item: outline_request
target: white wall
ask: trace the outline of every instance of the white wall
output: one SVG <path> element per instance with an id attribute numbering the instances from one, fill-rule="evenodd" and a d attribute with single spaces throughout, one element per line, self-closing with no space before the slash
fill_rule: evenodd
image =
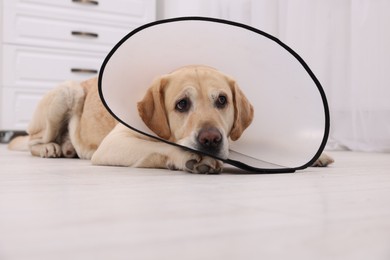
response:
<path id="1" fill-rule="evenodd" d="M 185 0 L 187 1 L 179 0 L 158 0 L 158 12 L 157 16 L 161 19 L 182 16 L 208 16 L 220 18 L 230 19 L 238 21 L 245 23 L 251 23 L 251 10 L 252 0 Z"/>

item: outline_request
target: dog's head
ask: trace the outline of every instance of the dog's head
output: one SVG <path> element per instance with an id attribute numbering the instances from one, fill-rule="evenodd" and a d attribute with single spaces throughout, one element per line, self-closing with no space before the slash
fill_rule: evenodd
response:
<path id="1" fill-rule="evenodd" d="M 138 103 L 138 111 L 145 124 L 161 138 L 225 159 L 228 155 L 229 145 L 228 137 L 235 142 L 252 121 L 254 112 L 252 106 L 233 79 L 212 68 L 204 66 L 188 66 L 156 79 L 148 90 L 143 100 Z"/>

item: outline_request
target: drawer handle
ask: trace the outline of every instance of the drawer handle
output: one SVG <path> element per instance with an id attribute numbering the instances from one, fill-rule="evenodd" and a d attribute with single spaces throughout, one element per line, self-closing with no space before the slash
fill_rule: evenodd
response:
<path id="1" fill-rule="evenodd" d="M 92 5 L 98 5 L 98 1 L 92 0 L 72 0 L 72 2 L 81 4 Z"/>
<path id="2" fill-rule="evenodd" d="M 96 33 L 87 32 L 77 31 L 72 31 L 71 34 L 75 36 L 88 37 L 94 38 L 98 38 L 98 34 Z"/>
<path id="3" fill-rule="evenodd" d="M 98 70 L 93 69 L 89 69 L 75 68 L 71 68 L 71 72 L 74 73 L 84 73 L 97 74 L 98 72 Z"/>

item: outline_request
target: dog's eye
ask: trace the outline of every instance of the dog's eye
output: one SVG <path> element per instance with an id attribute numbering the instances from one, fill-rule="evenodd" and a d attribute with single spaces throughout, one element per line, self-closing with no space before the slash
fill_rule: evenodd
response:
<path id="1" fill-rule="evenodd" d="M 226 106 L 227 102 L 227 97 L 223 95 L 219 95 L 215 103 L 216 107 L 219 108 L 224 108 Z"/>
<path id="2" fill-rule="evenodd" d="M 189 99 L 188 98 L 184 98 L 180 100 L 176 103 L 175 109 L 180 112 L 186 112 L 190 109 L 191 103 Z"/>

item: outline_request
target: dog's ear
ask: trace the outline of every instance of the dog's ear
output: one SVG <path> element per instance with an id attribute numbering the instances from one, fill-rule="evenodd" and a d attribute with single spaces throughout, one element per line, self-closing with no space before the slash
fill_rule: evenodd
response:
<path id="1" fill-rule="evenodd" d="M 234 116 L 234 121 L 233 126 L 231 130 L 230 135 L 231 140 L 235 141 L 235 140 L 239 139 L 244 130 L 250 125 L 253 119 L 254 115 L 254 111 L 253 107 L 250 103 L 237 84 L 234 80 L 230 80 L 230 86 L 233 94 Z"/>
<path id="2" fill-rule="evenodd" d="M 167 83 L 167 78 L 162 77 L 155 80 L 149 88 L 143 99 L 137 104 L 139 114 L 145 124 L 155 133 L 160 137 L 164 139 L 170 139 L 171 133 L 165 108 L 164 97 L 164 90 Z"/>

